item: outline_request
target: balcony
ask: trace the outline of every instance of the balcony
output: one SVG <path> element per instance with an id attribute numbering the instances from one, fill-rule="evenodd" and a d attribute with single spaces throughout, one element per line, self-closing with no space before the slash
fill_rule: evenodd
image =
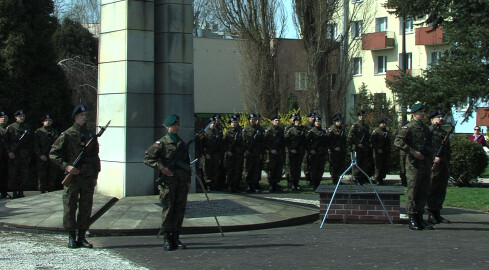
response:
<path id="1" fill-rule="evenodd" d="M 428 26 L 430 27 L 426 27 L 416 28 L 415 33 L 415 45 L 426 45 L 424 46 L 437 45 L 443 44 L 447 43 L 443 40 L 443 31 L 441 26 L 433 30 L 433 26 Z"/>
<path id="2" fill-rule="evenodd" d="M 395 44 L 394 32 L 374 32 L 376 33 L 371 33 L 363 34 L 362 37 L 362 50 L 383 50 L 390 49 L 394 48 Z"/>
<path id="3" fill-rule="evenodd" d="M 395 81 L 397 80 L 396 76 L 398 76 L 401 74 L 401 70 L 387 70 L 386 75 L 386 87 L 390 87 L 390 83 L 389 85 L 388 81 Z M 407 69 L 406 72 L 407 74 L 411 74 L 413 76 L 419 76 L 423 75 L 423 70 L 419 69 L 413 69 L 415 70 L 409 69 Z"/>

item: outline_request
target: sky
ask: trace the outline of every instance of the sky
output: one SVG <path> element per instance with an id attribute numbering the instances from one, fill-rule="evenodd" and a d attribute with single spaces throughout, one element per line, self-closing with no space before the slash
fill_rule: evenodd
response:
<path id="1" fill-rule="evenodd" d="M 293 22 L 292 11 L 292 0 L 282 0 L 286 14 L 287 19 L 286 24 L 286 31 L 284 35 L 284 38 L 296 39 L 298 38 L 298 34 L 296 30 Z"/>

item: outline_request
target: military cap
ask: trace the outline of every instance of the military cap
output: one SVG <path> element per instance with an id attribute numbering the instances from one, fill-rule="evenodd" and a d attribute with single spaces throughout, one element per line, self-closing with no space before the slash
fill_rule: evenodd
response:
<path id="1" fill-rule="evenodd" d="M 229 124 L 233 122 L 239 122 L 239 119 L 233 116 L 234 117 L 231 117 L 228 121 Z"/>
<path id="2" fill-rule="evenodd" d="M 439 116 L 443 116 L 442 112 L 440 111 L 442 110 L 435 110 L 431 112 L 429 116 L 430 121 L 431 119 Z"/>
<path id="3" fill-rule="evenodd" d="M 357 113 L 358 116 L 364 115 L 367 113 L 363 110 L 359 110 Z"/>
<path id="4" fill-rule="evenodd" d="M 321 117 L 317 116 L 316 115 L 314 120 L 317 121 L 321 121 Z"/>
<path id="5" fill-rule="evenodd" d="M 212 117 L 216 119 L 222 118 L 221 117 L 221 115 L 219 114 L 214 114 Z"/>
<path id="6" fill-rule="evenodd" d="M 341 114 L 338 113 L 333 116 L 333 120 L 334 122 L 337 121 L 341 120 L 342 118 Z"/>
<path id="7" fill-rule="evenodd" d="M 273 114 L 270 119 L 273 120 L 278 119 L 279 120 L 282 118 L 277 114 Z"/>
<path id="8" fill-rule="evenodd" d="M 21 109 L 17 110 L 14 114 L 14 116 L 22 115 L 25 114 L 25 111 Z"/>
<path id="9" fill-rule="evenodd" d="M 260 114 L 256 114 L 256 118 L 260 119 L 261 117 L 261 115 Z"/>
<path id="10" fill-rule="evenodd" d="M 212 122 L 216 121 L 216 118 L 214 117 L 210 117 L 208 120 L 208 122 Z"/>
<path id="11" fill-rule="evenodd" d="M 77 114 L 87 111 L 87 109 L 85 105 L 79 105 L 76 107 L 75 108 L 72 114 L 72 118 L 74 119 Z"/>
<path id="12" fill-rule="evenodd" d="M 253 113 L 250 113 L 248 117 L 249 119 L 253 118 L 257 118 L 257 115 Z"/>
<path id="13" fill-rule="evenodd" d="M 420 110 L 424 109 L 424 108 L 423 104 L 419 103 L 414 104 L 411 108 L 411 113 L 414 113 Z"/>
<path id="14" fill-rule="evenodd" d="M 240 119 L 240 115 L 238 114 L 234 114 L 230 117 Z"/>
<path id="15" fill-rule="evenodd" d="M 170 126 L 178 122 L 179 122 L 179 116 L 176 114 L 172 114 L 168 116 L 167 116 L 164 121 L 164 125 L 166 126 Z"/>
<path id="16" fill-rule="evenodd" d="M 291 119 L 295 119 L 298 115 L 296 113 L 292 113 L 290 117 Z"/>
<path id="17" fill-rule="evenodd" d="M 44 115 L 41 117 L 41 122 L 44 122 L 46 120 L 52 120 L 51 116 L 48 114 Z"/>
<path id="18" fill-rule="evenodd" d="M 1 111 L 0 113 L 0 117 L 7 116 L 7 114 L 5 112 Z"/>
<path id="19" fill-rule="evenodd" d="M 315 112 L 311 112 L 306 116 L 309 117 L 315 117 L 317 114 Z"/>
<path id="20" fill-rule="evenodd" d="M 378 120 L 378 124 L 385 123 L 387 122 L 387 119 L 384 117 L 383 117 Z"/>
<path id="21" fill-rule="evenodd" d="M 293 121 L 301 121 L 302 120 L 301 116 L 297 115 L 296 118 L 295 117 Z"/>

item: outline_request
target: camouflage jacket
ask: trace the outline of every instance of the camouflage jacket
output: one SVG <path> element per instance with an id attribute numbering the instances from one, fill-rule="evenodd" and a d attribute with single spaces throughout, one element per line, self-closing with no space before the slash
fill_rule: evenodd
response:
<path id="1" fill-rule="evenodd" d="M 26 157 L 30 156 L 34 142 L 34 139 L 29 131 L 29 126 L 24 123 L 14 122 L 8 126 L 6 130 L 5 141 L 4 141 L 6 146 L 7 152 L 15 151 L 14 155 L 15 154 L 21 157 Z M 20 137 L 25 133 L 25 135 L 21 142 L 20 147 L 17 147 Z"/>
<path id="2" fill-rule="evenodd" d="M 218 156 L 223 153 L 224 148 L 223 147 L 222 143 L 223 135 L 221 130 L 217 127 L 216 127 L 212 129 L 208 129 L 204 134 L 201 140 L 201 144 L 203 148 L 202 150 L 202 154 L 205 155 Z"/>
<path id="3" fill-rule="evenodd" d="M 57 138 L 58 138 L 59 134 L 56 130 L 51 127 L 47 128 L 43 126 L 35 131 L 34 133 L 35 137 L 35 142 L 34 151 L 36 155 L 39 159 L 42 155 L 49 156 L 49 153 L 51 146 Z"/>
<path id="4" fill-rule="evenodd" d="M 390 152 L 391 144 L 391 136 L 390 132 L 386 129 L 383 129 L 379 127 L 373 131 L 371 136 L 372 146 L 376 154 L 378 150 L 383 150 L 383 153 L 388 153 Z"/>
<path id="5" fill-rule="evenodd" d="M 306 141 L 305 143 L 306 135 L 305 128 L 302 126 L 292 126 L 285 134 L 286 147 L 290 150 L 288 151 L 295 150 L 299 153 L 304 153 L 305 151 Z"/>
<path id="6" fill-rule="evenodd" d="M 265 141 L 266 147 L 269 151 L 274 150 L 278 151 L 280 153 L 284 152 L 285 146 L 284 131 L 282 127 L 278 126 L 271 125 L 267 131 L 265 133 Z"/>
<path id="7" fill-rule="evenodd" d="M 314 127 L 307 132 L 306 139 L 306 149 L 309 151 L 315 150 L 318 154 L 326 154 L 328 153 L 327 142 L 327 134 L 326 130 L 322 129 L 323 128 Z"/>
<path id="8" fill-rule="evenodd" d="M 360 149 L 357 149 L 358 145 L 361 144 L 367 148 L 362 148 L 367 151 L 370 146 L 370 134 L 369 125 L 361 121 L 359 121 L 353 125 L 352 126 L 347 138 L 348 144 L 352 147 L 352 151 L 356 151 Z"/>
<path id="9" fill-rule="evenodd" d="M 341 148 L 341 151 L 346 151 L 346 133 L 344 128 L 342 127 L 338 128 L 334 125 L 333 125 L 329 128 L 328 141 L 328 145 L 330 149 L 332 153 L 337 151 L 334 149 L 338 147 Z"/>
<path id="10" fill-rule="evenodd" d="M 171 161 L 175 158 L 175 155 L 180 147 L 183 147 L 185 143 L 178 136 L 178 141 L 174 142 L 168 134 L 159 139 L 152 145 L 146 149 L 145 154 L 144 163 L 147 165 L 160 171 L 168 166 Z M 181 162 L 185 164 L 190 164 L 190 160 L 187 148 L 187 152 L 180 156 L 180 160 L 176 162 L 177 164 L 176 168 L 178 168 L 178 162 Z M 181 167 L 180 167 L 182 169 L 186 169 Z"/>
<path id="11" fill-rule="evenodd" d="M 72 127 L 63 132 L 55 141 L 52 146 L 48 157 L 65 172 L 65 166 L 72 165 L 78 156 L 84 148 L 90 139 L 94 139 L 80 161 L 77 166 L 82 176 L 92 176 L 97 175 L 100 170 L 99 146 L 94 133 L 90 132 L 85 125 L 83 126 L 75 122 Z"/>
<path id="12" fill-rule="evenodd" d="M 245 149 L 250 152 L 250 155 L 259 155 L 263 154 L 265 148 L 264 145 L 264 132 L 263 132 L 261 127 L 257 126 L 250 126 L 252 125 L 245 127 L 242 132 Z"/>
<path id="13" fill-rule="evenodd" d="M 445 137 L 448 133 L 448 132 L 444 130 L 441 126 L 442 125 L 431 125 L 430 129 L 432 133 L 432 144 L 434 152 L 433 158 L 434 157 L 435 157 L 439 150 Z M 450 140 L 448 140 L 446 144 L 443 148 L 439 156 L 442 160 L 443 163 L 449 164 L 450 156 L 451 158 Z"/>
<path id="14" fill-rule="evenodd" d="M 402 127 L 395 139 L 394 145 L 402 151 L 407 153 L 407 162 L 411 163 L 415 162 L 425 167 L 432 166 L 432 161 L 433 151 L 431 139 L 431 134 L 430 130 L 426 125 L 420 122 L 413 120 L 406 125 Z M 416 151 L 421 151 L 424 156 L 423 160 L 416 159 L 413 155 Z"/>
<path id="15" fill-rule="evenodd" d="M 234 128 L 230 127 L 231 128 L 228 128 L 224 136 L 223 141 L 223 145 L 226 152 L 228 152 L 228 151 L 233 153 L 238 154 L 244 153 L 244 147 L 242 135 L 242 129 L 243 128 L 239 127 Z"/>

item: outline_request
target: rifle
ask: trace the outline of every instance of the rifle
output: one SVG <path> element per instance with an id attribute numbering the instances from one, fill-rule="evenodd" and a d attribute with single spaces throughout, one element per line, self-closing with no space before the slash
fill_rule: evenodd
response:
<path id="1" fill-rule="evenodd" d="M 257 130 L 254 135 L 252 139 L 248 145 L 248 148 L 247 148 L 249 152 L 252 152 L 253 148 L 254 148 L 257 141 L 262 134 L 261 134 L 260 130 Z"/>
<path id="2" fill-rule="evenodd" d="M 170 161 L 165 167 L 169 170 L 173 172 L 173 171 L 177 166 L 185 170 L 190 171 L 190 165 L 183 162 L 182 159 L 183 155 L 185 155 L 188 151 L 190 145 L 198 139 L 201 135 L 203 133 L 208 130 L 208 129 L 210 125 L 211 121 L 209 121 L 205 128 L 204 128 L 197 133 L 194 138 L 186 143 L 180 145 L 180 147 L 174 152 L 173 156 Z M 165 182 L 165 183 L 169 181 L 168 176 L 160 172 L 160 175 L 156 182 L 157 185 L 160 185 Z"/>
<path id="3" fill-rule="evenodd" d="M 29 134 L 29 130 L 27 129 L 26 129 L 20 138 L 19 138 L 11 152 L 15 154 L 17 153 L 20 148 L 25 137 L 25 136 Z"/>
<path id="4" fill-rule="evenodd" d="M 237 143 L 241 141 L 242 133 L 241 134 L 241 129 L 238 129 L 235 134 L 234 137 L 233 141 L 229 148 L 229 152 L 233 152 L 235 148 Z"/>
<path id="5" fill-rule="evenodd" d="M 96 140 L 97 137 L 101 137 L 109 125 L 111 121 L 110 119 L 108 122 L 105 127 L 100 127 L 100 131 L 93 137 L 89 140 L 80 152 L 74 162 L 72 166 L 74 167 L 78 166 L 79 163 L 83 158 L 88 149 L 95 143 L 97 143 Z M 63 186 L 69 187 L 74 177 L 74 174 L 70 171 L 65 177 L 62 182 Z"/>
<path id="6" fill-rule="evenodd" d="M 448 141 L 449 137 L 453 132 L 455 127 L 457 123 L 454 124 L 444 138 L 442 142 L 440 147 L 437 152 L 436 157 L 440 157 L 443 152 L 446 145 Z M 436 170 L 440 163 L 434 163 L 432 167 L 432 171 L 434 171 Z"/>
<path id="7" fill-rule="evenodd" d="M 427 144 L 430 143 L 431 143 L 433 133 L 431 131 L 428 136 L 423 140 L 423 143 L 418 151 L 425 156 L 426 156 L 427 153 L 430 152 L 427 148 Z M 415 166 L 418 159 L 414 158 L 411 162 L 412 165 L 416 167 L 417 166 Z"/>

